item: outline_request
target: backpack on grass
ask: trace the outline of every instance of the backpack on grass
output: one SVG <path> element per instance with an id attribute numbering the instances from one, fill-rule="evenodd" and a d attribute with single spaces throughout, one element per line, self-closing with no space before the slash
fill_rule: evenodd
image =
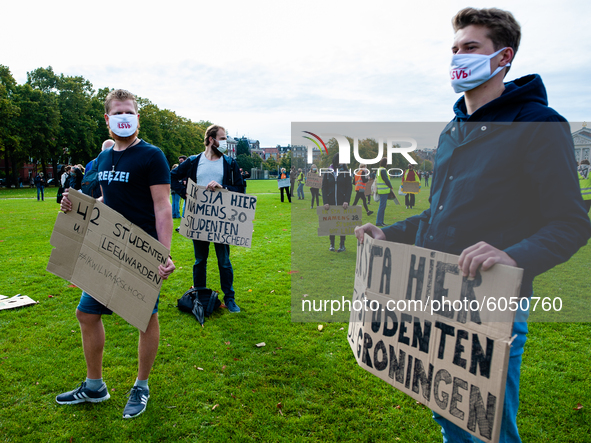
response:
<path id="1" fill-rule="evenodd" d="M 213 312 L 213 311 L 221 306 L 221 302 L 218 297 L 218 292 L 208 289 L 199 289 L 191 288 L 183 294 L 181 298 L 177 300 L 177 306 L 181 311 L 191 313 L 193 314 L 202 326 L 205 320 L 205 317 L 209 317 Z"/>

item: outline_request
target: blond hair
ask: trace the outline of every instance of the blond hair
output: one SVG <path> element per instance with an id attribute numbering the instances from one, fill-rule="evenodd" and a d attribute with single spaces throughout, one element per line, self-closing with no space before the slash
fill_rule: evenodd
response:
<path id="1" fill-rule="evenodd" d="M 126 90 L 122 89 L 113 90 L 106 96 L 104 105 L 106 114 L 109 114 L 110 109 L 110 105 L 113 100 L 121 101 L 132 100 L 136 113 L 138 112 L 138 104 L 135 96 L 130 92 Z"/>

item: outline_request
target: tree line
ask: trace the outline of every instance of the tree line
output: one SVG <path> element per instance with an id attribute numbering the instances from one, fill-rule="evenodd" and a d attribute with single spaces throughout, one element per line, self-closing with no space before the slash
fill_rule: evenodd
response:
<path id="1" fill-rule="evenodd" d="M 98 155 L 103 141 L 109 138 L 109 132 L 104 120 L 104 99 L 112 89 L 106 88 L 95 90 L 91 82 L 81 76 L 57 75 L 51 67 L 39 68 L 27 73 L 26 84 L 18 85 L 8 67 L 0 64 L 0 153 L 5 161 L 5 169 L 0 174 L 5 176 L 9 183 L 16 184 L 18 180 L 18 171 L 23 164 L 29 162 L 40 165 L 40 169 L 47 178 L 46 168 L 51 165 L 57 176 L 59 164 L 85 164 Z M 161 148 L 171 165 L 176 164 L 179 154 L 191 155 L 204 151 L 203 139 L 206 128 L 212 123 L 208 121 L 193 122 L 167 109 L 160 109 L 147 98 L 137 97 L 140 115 L 140 130 L 142 139 Z"/>

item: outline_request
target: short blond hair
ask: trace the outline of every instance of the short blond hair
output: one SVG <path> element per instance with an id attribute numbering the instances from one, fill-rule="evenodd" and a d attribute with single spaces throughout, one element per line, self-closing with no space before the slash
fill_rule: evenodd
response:
<path id="1" fill-rule="evenodd" d="M 123 89 L 118 89 L 110 91 L 105 100 L 104 106 L 105 108 L 105 113 L 109 114 L 110 109 L 110 105 L 113 100 L 124 101 L 128 100 L 132 100 L 136 113 L 138 112 L 138 104 L 135 95 L 128 91 Z"/>

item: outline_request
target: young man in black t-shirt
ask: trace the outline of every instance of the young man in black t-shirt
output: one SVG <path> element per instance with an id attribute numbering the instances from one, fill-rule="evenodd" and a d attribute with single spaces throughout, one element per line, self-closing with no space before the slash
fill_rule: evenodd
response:
<path id="1" fill-rule="evenodd" d="M 115 141 L 113 148 L 103 151 L 96 160 L 98 164 L 98 178 L 101 186 L 103 202 L 157 239 L 170 250 L 173 225 L 170 199 L 170 175 L 168 163 L 162 151 L 138 138 L 139 117 L 136 99 L 129 91 L 115 90 L 109 93 L 105 101 L 105 120 Z M 87 365 L 87 379 L 74 390 L 57 396 L 56 401 L 60 404 L 74 404 L 84 402 L 102 402 L 110 397 L 108 390 L 102 379 L 102 360 L 105 338 L 101 315 L 113 313 L 83 291 L 76 313 L 81 329 L 84 353 Z M 138 375 L 123 413 L 123 418 L 132 418 L 144 412 L 149 396 L 148 377 L 155 359 L 159 342 L 158 301 L 146 330 L 140 333 L 138 349 Z M 170 256 L 165 265 L 159 265 L 159 275 L 165 279 L 176 269 Z M 68 211 L 72 209 L 72 204 L 65 192 L 61 204 L 61 210 Z"/>

